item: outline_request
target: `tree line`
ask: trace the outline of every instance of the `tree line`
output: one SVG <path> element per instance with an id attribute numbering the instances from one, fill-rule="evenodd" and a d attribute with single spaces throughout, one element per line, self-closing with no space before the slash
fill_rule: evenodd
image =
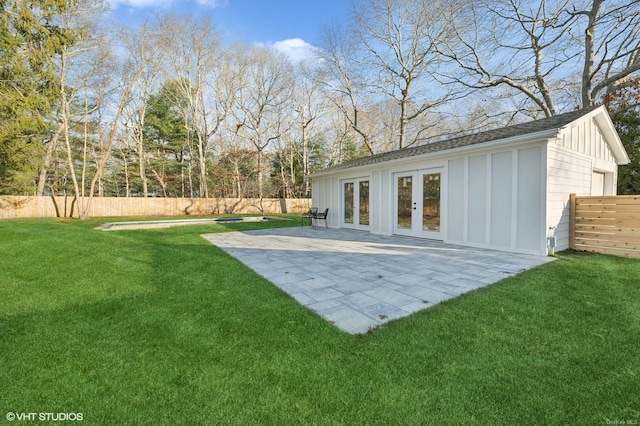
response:
<path id="1" fill-rule="evenodd" d="M 635 0 L 429 0 L 352 0 L 352 12 L 346 23 L 320 29 L 315 51 L 305 60 L 293 60 L 275 49 L 241 42 L 228 44 L 210 19 L 191 16 L 163 15 L 133 28 L 105 26 L 109 11 L 106 2 L 81 0 L 3 0 L 0 10 L 0 194 L 72 195 L 88 203 L 93 196 L 232 197 L 305 197 L 310 195 L 309 175 L 314 171 L 355 158 L 408 147 L 606 102 L 632 159 L 632 166 L 621 171 L 621 192 L 637 192 L 638 94 L 640 71 L 640 3 Z M 81 217 L 89 209 L 80 204 Z"/>

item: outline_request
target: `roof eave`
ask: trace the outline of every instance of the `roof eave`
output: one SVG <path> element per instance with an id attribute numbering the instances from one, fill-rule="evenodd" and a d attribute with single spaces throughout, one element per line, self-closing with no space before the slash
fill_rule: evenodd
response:
<path id="1" fill-rule="evenodd" d="M 629 163 L 630 159 L 615 129 L 615 127 L 605 107 L 601 107 L 593 111 L 594 113 L 593 119 L 595 120 L 602 132 L 614 155 L 617 165 L 625 165 Z"/>
<path id="2" fill-rule="evenodd" d="M 498 146 L 504 146 L 517 145 L 527 143 L 541 142 L 558 137 L 560 129 L 554 128 L 538 132 L 504 138 L 453 148 L 426 153 L 377 163 L 338 169 L 334 170 L 321 171 L 311 174 L 310 178 L 334 175 L 339 174 L 345 171 L 355 171 L 363 169 L 367 169 L 384 164 L 385 166 L 398 164 L 428 158 L 440 157 L 488 149 Z"/>

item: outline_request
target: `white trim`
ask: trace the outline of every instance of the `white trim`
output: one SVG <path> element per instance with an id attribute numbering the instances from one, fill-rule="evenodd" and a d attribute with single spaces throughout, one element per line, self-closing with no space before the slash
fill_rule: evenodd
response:
<path id="1" fill-rule="evenodd" d="M 441 177 L 440 200 L 441 204 L 440 223 L 440 231 L 441 239 L 448 235 L 448 175 L 449 172 L 448 167 L 448 161 L 442 168 Z"/>
<path id="2" fill-rule="evenodd" d="M 511 235 L 510 248 L 514 250 L 517 246 L 518 215 L 517 214 L 519 177 L 518 172 L 519 159 L 518 154 L 518 150 L 514 149 L 512 152 L 512 181 L 511 214 Z"/>
<path id="3" fill-rule="evenodd" d="M 468 222 L 469 200 L 469 156 L 464 158 L 464 164 L 463 197 L 463 213 L 463 241 L 468 241 L 468 230 L 469 226 Z"/>
<path id="4" fill-rule="evenodd" d="M 486 177 L 485 204 L 485 244 L 490 245 L 491 225 L 491 218 L 492 184 L 492 154 L 486 154 Z"/>
<path id="5" fill-rule="evenodd" d="M 612 121 L 605 107 L 601 106 L 591 113 L 593 117 L 605 138 L 616 159 L 616 163 L 619 165 L 625 165 L 629 163 L 630 159 L 616 131 Z"/>
<path id="6" fill-rule="evenodd" d="M 540 227 L 541 225 L 540 233 L 541 237 L 540 246 L 540 253 L 548 254 L 548 246 L 547 242 L 548 230 L 548 223 L 547 210 L 548 200 L 548 166 L 547 168 L 548 160 L 548 142 L 541 146 L 541 162 L 540 166 L 541 184 L 542 185 L 540 197 L 540 211 L 539 213 L 541 218 Z"/>

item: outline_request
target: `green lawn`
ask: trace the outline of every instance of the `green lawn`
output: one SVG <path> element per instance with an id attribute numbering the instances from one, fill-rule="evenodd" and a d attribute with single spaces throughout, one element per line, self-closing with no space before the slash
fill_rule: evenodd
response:
<path id="1" fill-rule="evenodd" d="M 359 336 L 345 334 L 301 306 L 280 290 L 199 236 L 204 233 L 300 224 L 296 221 L 192 226 L 158 230 L 102 232 L 92 228 L 108 219 L 88 221 L 26 220 L 0 221 L 0 425 L 8 413 L 83 413 L 83 424 L 175 425 L 180 424 L 381 424 L 541 424 L 602 425 L 616 421 L 638 424 L 640 413 L 640 261 L 597 255 L 561 253 L 556 261 Z"/>

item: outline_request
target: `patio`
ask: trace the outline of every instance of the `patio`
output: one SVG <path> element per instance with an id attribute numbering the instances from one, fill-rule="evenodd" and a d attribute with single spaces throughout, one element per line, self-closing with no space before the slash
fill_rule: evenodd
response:
<path id="1" fill-rule="evenodd" d="M 382 236 L 366 232 L 341 229 L 314 229 L 310 227 L 291 227 L 256 231 L 207 234 L 202 236 L 225 251 L 292 296 L 300 303 L 347 332 L 354 334 L 363 333 L 386 322 L 406 316 L 472 290 L 483 287 L 536 266 L 554 260 L 548 257 L 510 253 L 445 244 L 438 241 L 396 236 Z"/>

